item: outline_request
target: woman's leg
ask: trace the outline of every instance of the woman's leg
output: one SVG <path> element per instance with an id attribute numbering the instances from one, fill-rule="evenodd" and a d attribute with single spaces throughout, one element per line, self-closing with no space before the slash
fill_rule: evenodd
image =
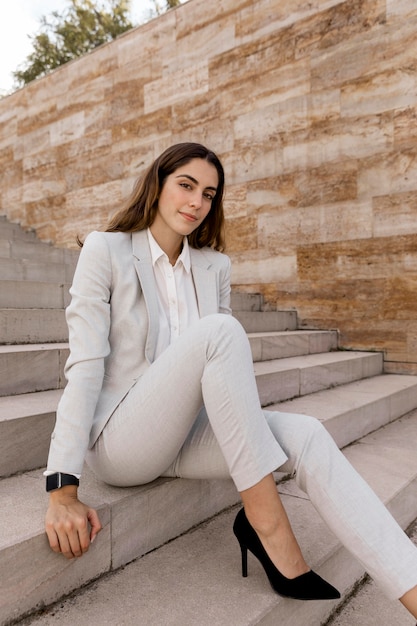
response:
<path id="1" fill-rule="evenodd" d="M 105 481 L 111 484 L 125 486 L 147 483 L 161 475 L 175 462 L 204 402 L 215 437 L 220 444 L 222 459 L 238 490 L 242 491 L 254 485 L 284 462 L 287 458 L 268 427 L 260 405 L 254 375 L 250 347 L 245 333 L 239 322 L 230 316 L 217 314 L 203 318 L 184 333 L 146 370 L 112 416 L 87 459 L 95 472 Z"/>
<path id="2" fill-rule="evenodd" d="M 417 605 L 417 550 L 371 489 L 346 459 L 327 432 L 317 419 L 308 416 L 275 412 L 264 410 L 264 414 L 271 430 L 288 456 L 288 460 L 279 470 L 294 473 L 298 484 L 308 495 L 313 504 L 337 537 L 358 559 L 390 598 L 399 598 L 410 612 L 415 616 Z M 306 566 L 287 521 L 280 501 L 276 501 L 276 488 L 271 476 L 266 476 L 264 480 L 241 493 L 248 519 L 259 535 L 270 557 L 281 572 L 289 578 L 296 576 Z M 227 467 L 222 458 L 222 453 L 206 416 L 201 412 L 177 459 L 167 471 L 167 475 L 191 478 L 218 478 L 227 475 Z M 268 542 L 268 536 L 275 542 Z"/>
<path id="3" fill-rule="evenodd" d="M 417 549 L 391 515 L 373 491 L 342 454 L 332 438 L 318 420 L 306 416 L 264 411 L 268 423 L 289 458 L 279 470 L 294 472 L 297 483 L 308 495 L 311 501 L 329 527 L 350 552 L 361 562 L 366 570 L 390 598 L 400 598 L 417 584 Z M 417 592 L 404 600 L 416 609 Z"/>

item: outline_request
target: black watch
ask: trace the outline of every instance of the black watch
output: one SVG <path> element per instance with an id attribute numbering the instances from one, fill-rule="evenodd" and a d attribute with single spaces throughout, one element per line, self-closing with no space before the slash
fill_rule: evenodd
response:
<path id="1" fill-rule="evenodd" d="M 70 485 L 79 486 L 79 479 L 73 475 L 62 473 L 55 473 L 46 477 L 46 491 L 48 492 L 53 491 L 65 486 Z"/>

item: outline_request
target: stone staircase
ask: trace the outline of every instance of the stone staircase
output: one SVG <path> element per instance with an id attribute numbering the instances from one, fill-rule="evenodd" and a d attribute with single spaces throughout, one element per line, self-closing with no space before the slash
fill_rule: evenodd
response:
<path id="1" fill-rule="evenodd" d="M 79 496 L 98 509 L 104 529 L 85 557 L 69 562 L 49 550 L 42 525 L 47 501 L 42 474 L 57 404 L 64 385 L 63 366 L 68 353 L 64 312 L 77 254 L 40 243 L 34 236 L 0 218 L 0 537 L 0 625 L 16 623 L 31 615 L 25 623 L 99 624 L 233 626 L 280 623 L 284 626 L 319 626 L 336 610 L 338 602 L 305 603 L 281 599 L 271 591 L 257 561 L 250 559 L 248 580 L 240 577 L 240 551 L 230 529 L 239 499 L 231 481 L 194 481 L 163 478 L 143 487 L 120 489 L 99 483 L 86 467 Z M 263 405 L 281 410 L 311 414 L 322 420 L 346 455 L 379 494 L 405 529 L 417 516 L 417 459 L 414 451 L 417 434 L 417 377 L 384 374 L 382 354 L 338 350 L 336 331 L 298 330 L 296 311 L 262 311 L 262 299 L 259 295 L 233 294 L 233 310 L 249 334 L 258 388 Z M 362 567 L 341 547 L 291 479 L 277 473 L 280 492 L 309 564 L 343 591 L 342 602 L 364 574 Z M 50 615 L 37 616 L 35 612 L 78 589 L 77 598 Z"/>

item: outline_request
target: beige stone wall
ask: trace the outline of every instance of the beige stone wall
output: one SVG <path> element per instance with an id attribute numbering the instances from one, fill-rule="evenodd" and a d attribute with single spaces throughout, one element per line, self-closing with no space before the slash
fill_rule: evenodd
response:
<path id="1" fill-rule="evenodd" d="M 233 282 L 243 290 L 261 290 L 272 304 L 297 308 L 302 326 L 340 329 L 342 346 L 385 350 L 389 371 L 417 371 L 417 5 L 413 0 L 192 0 L 1 101 L 0 106 L 0 212 L 22 225 L 35 227 L 40 237 L 63 246 L 73 246 L 75 236 L 102 226 L 147 164 L 169 144 L 184 140 L 202 141 L 221 154 L 227 174 L 227 249 L 234 262 Z"/>

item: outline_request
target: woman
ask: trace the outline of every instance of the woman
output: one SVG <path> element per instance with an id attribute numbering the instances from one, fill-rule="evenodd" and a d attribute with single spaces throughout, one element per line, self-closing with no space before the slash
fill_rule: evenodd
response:
<path id="1" fill-rule="evenodd" d="M 119 486 L 141 485 L 162 476 L 194 478 L 232 477 L 244 503 L 235 520 L 234 531 L 242 551 L 242 573 L 246 576 L 246 557 L 248 548 L 260 560 L 275 591 L 284 596 L 301 599 L 338 598 L 338 591 L 310 570 L 304 559 L 278 495 L 272 472 L 278 468 L 292 473 L 335 534 L 358 557 L 390 597 L 400 597 L 404 605 L 417 617 L 417 551 L 364 481 L 355 472 L 317 419 L 262 410 L 259 403 L 248 341 L 242 327 L 230 314 L 230 261 L 222 252 L 224 172 L 216 155 L 199 144 L 185 143 L 172 146 L 160 155 L 137 184 L 128 205 L 111 220 L 106 232 L 90 233 L 84 244 L 71 288 L 72 301 L 67 310 L 71 352 L 65 369 L 68 383 L 60 402 L 48 460 L 47 483 L 50 498 L 45 527 L 52 549 L 69 558 L 82 556 L 102 527 L 95 511 L 77 499 L 77 485 L 85 459 L 102 481 Z"/>

